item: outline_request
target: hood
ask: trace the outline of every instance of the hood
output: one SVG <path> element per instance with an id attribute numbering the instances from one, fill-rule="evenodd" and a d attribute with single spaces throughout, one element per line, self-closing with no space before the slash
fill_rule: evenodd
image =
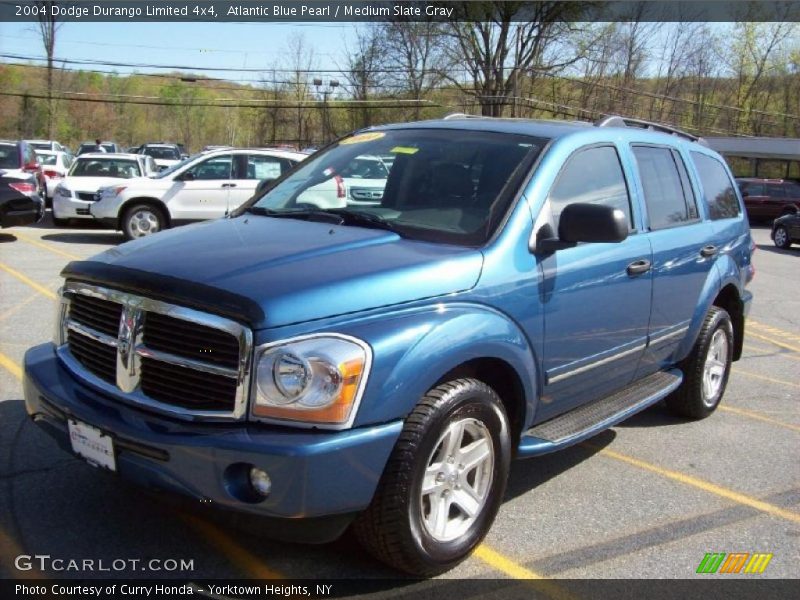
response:
<path id="1" fill-rule="evenodd" d="M 122 185 L 126 182 L 131 181 L 130 179 L 111 177 L 92 177 L 68 176 L 63 179 L 61 184 L 68 189 L 73 191 L 88 192 L 95 192 L 102 187 L 117 185 Z"/>
<path id="2" fill-rule="evenodd" d="M 79 278 L 91 273 L 90 279 L 126 288 L 125 280 L 137 289 L 175 300 L 181 298 L 190 304 L 236 316 L 256 328 L 275 327 L 445 295 L 467 290 L 477 284 L 484 258 L 477 249 L 408 240 L 385 230 L 247 215 L 241 217 L 206 222 L 170 230 L 112 248 L 84 263 L 72 263 L 64 270 L 67 276 Z M 209 298 L 220 298 L 219 307 L 209 307 Z M 231 306 L 241 306 L 241 313 L 236 315 Z"/>

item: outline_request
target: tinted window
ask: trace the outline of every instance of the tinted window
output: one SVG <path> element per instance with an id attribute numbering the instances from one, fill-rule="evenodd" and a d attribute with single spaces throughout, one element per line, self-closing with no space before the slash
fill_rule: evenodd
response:
<path id="1" fill-rule="evenodd" d="M 690 221 L 697 217 L 693 196 L 685 171 L 681 173 L 679 166 L 683 168 L 682 160 L 671 149 L 645 146 L 634 146 L 633 150 L 639 170 L 651 230 L 661 229 Z"/>
<path id="2" fill-rule="evenodd" d="M 692 152 L 692 157 L 695 163 L 703 189 L 704 198 L 709 212 L 709 217 L 714 220 L 737 217 L 740 213 L 739 203 L 731 181 L 722 163 L 712 157 L 696 152 Z"/>
<path id="3" fill-rule="evenodd" d="M 743 194 L 746 192 L 748 196 L 761 196 L 765 195 L 765 191 L 764 184 L 760 183 L 748 182 L 743 182 L 738 185 Z"/>
<path id="4" fill-rule="evenodd" d="M 180 160 L 180 154 L 176 148 L 168 147 L 146 147 L 141 151 L 145 154 L 151 156 L 155 159 L 164 160 Z"/>
<path id="5" fill-rule="evenodd" d="M 767 196 L 775 198 L 782 198 L 786 197 L 786 190 L 784 186 L 780 184 L 767 184 Z"/>
<path id="6" fill-rule="evenodd" d="M 786 183 L 786 192 L 788 197 L 793 198 L 800 198 L 800 185 L 793 183 Z"/>
<path id="7" fill-rule="evenodd" d="M 42 165 L 56 165 L 57 161 L 58 155 L 54 154 L 41 154 L 37 153 L 37 158 L 38 162 Z"/>
<path id="8" fill-rule="evenodd" d="M 200 163 L 187 171 L 194 175 L 195 180 L 204 180 L 227 179 L 231 179 L 231 170 L 232 160 L 231 155 L 224 155 L 209 159 Z"/>
<path id="9" fill-rule="evenodd" d="M 0 168 L 11 169 L 16 169 L 20 167 L 19 162 L 19 153 L 16 145 L 12 144 L 0 144 Z"/>
<path id="10" fill-rule="evenodd" d="M 573 154 L 562 169 L 555 184 L 551 190 L 549 197 L 557 231 L 560 214 L 567 205 L 574 203 L 586 203 L 607 205 L 622 210 L 625 214 L 630 225 L 632 225 L 630 203 L 627 188 L 617 152 L 613 147 L 606 146 L 586 149 Z"/>

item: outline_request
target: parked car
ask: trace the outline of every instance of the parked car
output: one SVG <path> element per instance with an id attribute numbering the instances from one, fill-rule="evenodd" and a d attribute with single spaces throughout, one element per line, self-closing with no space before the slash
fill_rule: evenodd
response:
<path id="1" fill-rule="evenodd" d="M 800 207 L 800 183 L 787 180 L 775 179 L 738 178 L 736 181 L 744 198 L 745 207 L 748 215 L 752 221 L 771 220 L 786 214 L 794 214 Z"/>
<path id="2" fill-rule="evenodd" d="M 43 199 L 37 194 L 38 186 L 34 176 L 30 174 L 23 178 L 16 176 L 7 176 L 4 171 L 0 168 L 0 228 L 32 224 L 38 222 L 44 214 L 45 208 Z"/>
<path id="3" fill-rule="evenodd" d="M 97 144 L 93 141 L 88 141 L 80 144 L 76 156 L 88 153 L 92 153 L 97 151 Z M 107 153 L 122 153 L 122 148 L 114 142 L 108 142 L 104 141 L 100 144 Z"/>
<path id="4" fill-rule="evenodd" d="M 794 243 L 800 243 L 800 212 L 796 212 L 791 214 L 786 214 L 778 218 L 774 221 L 772 226 L 771 237 L 775 245 L 780 248 L 787 249 Z"/>
<path id="5" fill-rule="evenodd" d="M 34 176 L 37 187 L 37 195 L 45 196 L 46 183 L 41 166 L 38 161 L 34 148 L 25 141 L 8 141 L 0 140 L 0 169 L 4 170 L 6 176 L 27 180 L 30 175 Z"/>
<path id="6" fill-rule="evenodd" d="M 109 153 L 91 153 L 78 156 L 72 165 L 67 175 L 54 191 L 53 210 L 53 220 L 56 225 L 65 225 L 71 219 L 91 219 L 90 206 L 98 199 L 98 190 L 105 186 L 119 186 L 134 178 L 154 176 L 158 171 L 152 158 L 137 154 Z"/>
<path id="7" fill-rule="evenodd" d="M 335 176 L 305 190 L 298 199 L 299 203 L 311 204 L 323 208 L 336 208 L 350 205 L 371 206 L 380 205 L 389 172 L 388 168 L 380 157 L 364 155 L 356 157 L 345 167 L 337 171 Z"/>
<path id="8" fill-rule="evenodd" d="M 125 153 L 134 154 L 138 154 L 140 149 L 143 147 L 140 145 L 138 146 L 132 146 L 125 149 Z"/>
<path id="9" fill-rule="evenodd" d="M 238 207 L 253 195 L 260 180 L 278 178 L 307 156 L 301 154 L 278 151 L 247 149 L 229 149 L 197 154 L 150 179 L 133 180 L 120 187 L 108 187 L 102 190 L 100 200 L 91 206 L 91 215 L 106 225 L 122 231 L 127 239 L 142 237 L 170 227 L 194 221 L 219 218 Z"/>
<path id="10" fill-rule="evenodd" d="M 733 361 L 740 359 L 750 294 L 752 241 L 741 198 L 723 158 L 694 137 L 671 128 L 613 117 L 596 124 L 490 119 L 455 119 L 378 127 L 351 135 L 308 159 L 228 218 L 163 233 L 66 266 L 55 341 L 32 348 L 25 356 L 24 391 L 28 415 L 67 449 L 96 465 L 146 485 L 170 489 L 217 506 L 272 518 L 272 529 L 293 540 L 300 528 L 318 541 L 334 539 L 349 527 L 373 554 L 391 566 L 418 575 L 438 574 L 464 559 L 487 533 L 503 500 L 511 459 L 543 455 L 583 441 L 663 399 L 674 414 L 697 420 L 711 415 L 722 400 Z M 325 209 L 297 202 L 307 190 L 349 168 L 359 156 L 396 155 L 380 206 Z"/>
<path id="11" fill-rule="evenodd" d="M 45 181 L 45 195 L 48 202 L 52 200 L 57 186 L 66 175 L 74 160 L 72 155 L 62 151 L 36 150 L 37 161 L 40 163 Z"/>
<path id="12" fill-rule="evenodd" d="M 180 150 L 176 144 L 154 143 L 148 143 L 141 146 L 139 153 L 150 156 L 154 159 L 159 168 L 163 170 L 175 165 L 182 160 L 182 156 Z"/>
<path id="13" fill-rule="evenodd" d="M 59 142 L 51 140 L 26 140 L 27 143 L 33 147 L 36 152 L 43 150 L 57 152 L 64 152 L 69 153 L 67 148 L 61 145 Z"/>

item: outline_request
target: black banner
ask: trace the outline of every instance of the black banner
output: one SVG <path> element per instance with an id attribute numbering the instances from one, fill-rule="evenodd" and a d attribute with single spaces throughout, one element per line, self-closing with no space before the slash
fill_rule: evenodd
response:
<path id="1" fill-rule="evenodd" d="M 250 600 L 270 598 L 283 600 L 360 598 L 366 600 L 390 599 L 397 600 L 534 600 L 543 599 L 566 600 L 643 600 L 685 600 L 699 598 L 706 600 L 780 600 L 796 597 L 798 581 L 794 580 L 744 579 L 751 576 L 698 575 L 697 579 L 675 580 L 589 580 L 440 579 L 430 580 L 400 579 L 319 580 L 109 580 L 50 580 L 46 579 L 0 580 L 0 599 L 43 598 L 65 600 L 83 600 L 91 598 L 129 600 L 165 600 L 199 598 Z"/>
<path id="2" fill-rule="evenodd" d="M 542 10 L 552 11 L 552 5 L 561 4 L 558 18 L 570 21 L 634 21 L 670 22 L 683 21 L 714 22 L 750 21 L 755 22 L 777 22 L 800 21 L 800 1 L 684 0 L 673 1 L 663 0 L 640 2 L 629 0 L 615 0 L 595 2 L 569 1 L 559 3 L 536 1 L 502 1 L 488 2 L 481 0 L 455 1 L 431 0 L 354 0 L 350 1 L 324 0 L 223 1 L 217 0 L 61 0 L 54 2 L 17 1 L 1 0 L 0 5 L 0 22 L 36 22 L 42 15 L 66 22 L 332 22 L 359 22 L 397 20 L 420 21 L 487 21 L 494 15 L 504 14 L 516 21 L 533 21 Z"/>

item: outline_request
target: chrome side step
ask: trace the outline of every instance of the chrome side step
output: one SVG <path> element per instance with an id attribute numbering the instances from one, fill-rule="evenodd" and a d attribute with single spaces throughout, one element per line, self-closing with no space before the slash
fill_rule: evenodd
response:
<path id="1" fill-rule="evenodd" d="M 629 386 L 595 402 L 581 406 L 535 426 L 523 434 L 518 450 L 518 457 L 529 457 L 552 452 L 576 443 L 593 436 L 620 422 L 663 399 L 681 384 L 683 376 L 679 369 L 665 372 L 659 372 L 635 382 Z"/>

